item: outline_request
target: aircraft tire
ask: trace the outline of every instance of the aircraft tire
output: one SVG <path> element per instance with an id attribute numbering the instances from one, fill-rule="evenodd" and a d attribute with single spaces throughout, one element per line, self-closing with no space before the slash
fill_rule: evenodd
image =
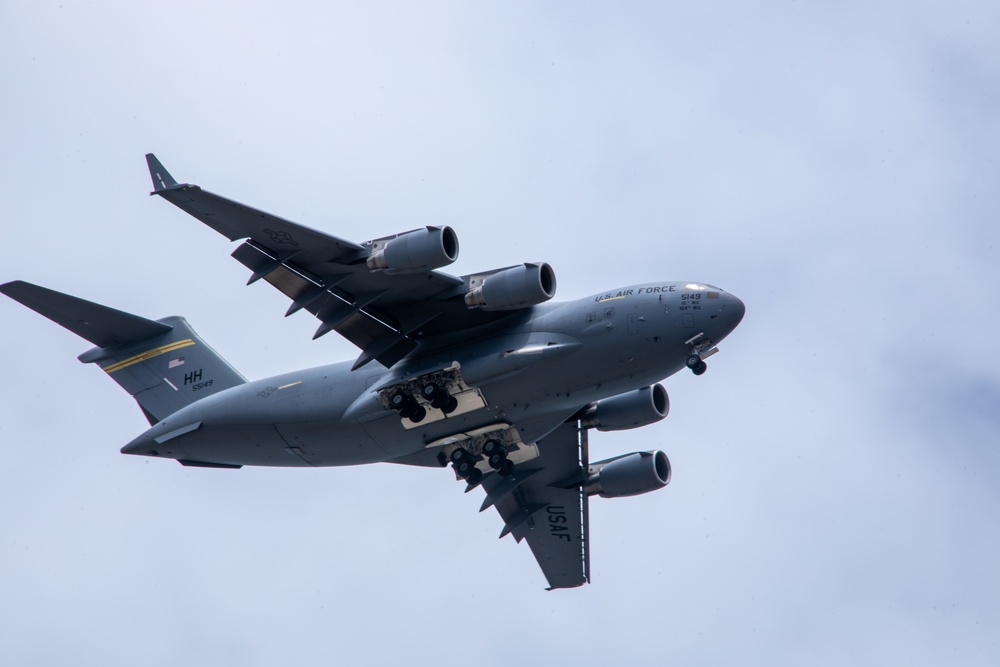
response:
<path id="1" fill-rule="evenodd" d="M 467 479 L 468 484 L 474 486 L 478 485 L 481 481 L 483 477 L 483 472 L 477 468 L 473 468 L 472 470 L 466 479 Z"/>
<path id="2" fill-rule="evenodd" d="M 418 404 L 414 404 L 410 410 L 408 417 L 411 422 L 415 423 L 419 423 L 425 418 L 426 414 L 426 409 L 422 406 Z"/>
<path id="3" fill-rule="evenodd" d="M 698 376 L 704 374 L 707 369 L 707 365 L 703 360 L 695 367 L 691 369 L 693 373 Z"/>
<path id="4" fill-rule="evenodd" d="M 496 439 L 491 438 L 484 442 L 482 452 L 488 457 L 490 457 L 503 449 L 503 443 Z"/>
<path id="5" fill-rule="evenodd" d="M 514 466 L 513 462 L 508 459 L 506 459 L 502 465 L 497 471 L 500 476 L 505 477 L 509 476 L 513 472 Z"/>
<path id="6" fill-rule="evenodd" d="M 450 414 L 456 410 L 458 406 L 458 400 L 453 396 L 449 395 L 443 399 L 442 404 L 440 408 L 442 412 L 446 415 Z"/>
<path id="7" fill-rule="evenodd" d="M 470 457 L 469 453 L 465 448 L 459 447 L 452 451 L 450 458 L 453 463 L 458 463 Z"/>
<path id="8" fill-rule="evenodd" d="M 393 410 L 401 411 L 405 409 L 408 403 L 406 394 L 400 392 L 393 395 L 390 399 L 390 404 Z"/>
<path id="9" fill-rule="evenodd" d="M 687 367 L 693 370 L 697 368 L 703 362 L 700 356 L 696 354 L 692 354 L 687 358 L 686 363 Z"/>

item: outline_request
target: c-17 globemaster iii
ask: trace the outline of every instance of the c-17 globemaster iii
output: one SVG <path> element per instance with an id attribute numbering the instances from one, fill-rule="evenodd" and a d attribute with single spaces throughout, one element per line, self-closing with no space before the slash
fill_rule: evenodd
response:
<path id="1" fill-rule="evenodd" d="M 5 283 L 0 291 L 94 344 L 79 360 L 96 364 L 136 399 L 151 427 L 121 449 L 122 453 L 178 460 L 182 465 L 234 469 L 243 466 L 342 466 L 381 462 L 449 468 L 468 491 L 481 486 L 486 495 L 482 508 L 496 507 L 504 523 L 501 535 L 527 541 L 551 588 L 575 587 L 590 581 L 588 498 L 634 496 L 664 487 L 671 479 L 670 461 L 662 451 L 636 452 L 596 462 L 589 461 L 587 430 L 614 431 L 649 425 L 668 416 L 668 395 L 659 381 L 685 368 L 700 376 L 716 347 L 742 320 L 745 306 L 735 295 L 701 282 L 661 281 L 612 289 L 575 301 L 551 302 L 557 288 L 554 272 L 547 263 L 529 263 L 457 277 L 438 271 L 458 258 L 459 242 L 451 227 L 427 227 L 358 244 L 277 217 L 173 179 L 154 155 L 148 154 L 154 192 L 239 245 L 232 255 L 252 272 L 250 283 L 264 279 L 292 300 L 287 315 L 304 309 L 321 321 L 314 338 L 335 330 L 362 350 L 357 359 L 249 382 L 207 345 L 181 316 L 150 320 L 21 281 Z"/>

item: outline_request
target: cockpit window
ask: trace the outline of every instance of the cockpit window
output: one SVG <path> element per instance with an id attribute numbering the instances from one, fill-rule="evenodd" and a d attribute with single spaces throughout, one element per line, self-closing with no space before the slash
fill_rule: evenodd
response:
<path id="1" fill-rule="evenodd" d="M 721 291 L 720 288 L 715 287 L 710 285 L 697 283 L 689 283 L 685 285 L 685 289 L 690 290 L 699 291 L 710 290 L 708 289 L 714 290 Z"/>

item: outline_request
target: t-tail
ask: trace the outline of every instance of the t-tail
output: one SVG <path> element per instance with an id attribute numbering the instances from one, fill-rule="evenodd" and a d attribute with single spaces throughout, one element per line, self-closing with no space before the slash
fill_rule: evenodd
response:
<path id="1" fill-rule="evenodd" d="M 80 362 L 97 364 L 136 400 L 151 425 L 199 399 L 246 382 L 245 378 L 203 341 L 182 317 L 169 317 L 154 321 L 25 282 L 15 281 L 0 285 L 1 292 L 94 344 L 96 347 L 79 356 Z"/>

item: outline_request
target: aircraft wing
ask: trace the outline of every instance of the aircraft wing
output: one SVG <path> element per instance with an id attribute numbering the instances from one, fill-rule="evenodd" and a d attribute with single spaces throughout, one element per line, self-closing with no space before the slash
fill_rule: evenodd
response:
<path id="1" fill-rule="evenodd" d="M 232 255 L 253 272 L 250 283 L 262 278 L 293 300 L 286 316 L 304 308 L 322 321 L 313 338 L 335 330 L 363 350 L 353 367 L 357 368 L 374 359 L 388 368 L 414 349 L 420 336 L 475 326 L 500 318 L 505 314 L 466 307 L 462 298 L 468 289 L 468 278 L 459 278 L 434 270 L 400 273 L 372 270 L 366 264 L 371 246 L 341 239 L 219 196 L 194 185 L 177 182 L 152 153 L 146 156 L 154 187 L 152 194 L 160 196 L 233 241 L 245 240 Z"/>
<path id="2" fill-rule="evenodd" d="M 589 582 L 589 542 L 588 498 L 583 489 L 584 472 L 587 468 L 587 431 L 577 422 L 567 422 L 538 442 L 540 457 L 518 465 L 508 478 L 489 473 L 481 484 L 488 494 L 480 511 L 496 506 L 505 523 L 501 538 L 510 533 L 518 542 L 526 539 L 549 584 L 549 589 L 576 587 Z"/>

